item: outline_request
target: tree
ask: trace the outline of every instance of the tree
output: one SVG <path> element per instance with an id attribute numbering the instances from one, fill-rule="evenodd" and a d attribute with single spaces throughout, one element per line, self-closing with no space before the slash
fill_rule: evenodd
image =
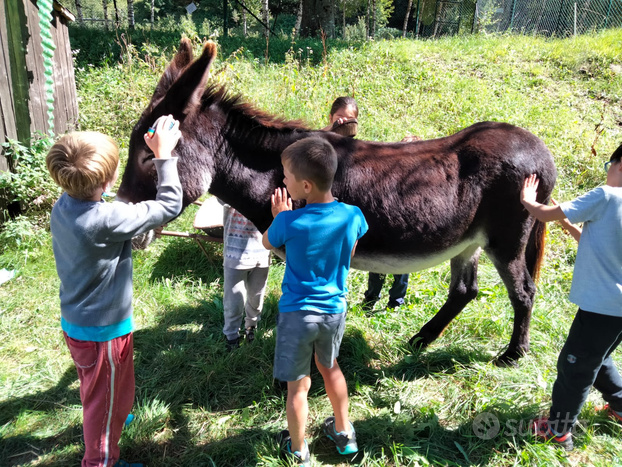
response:
<path id="1" fill-rule="evenodd" d="M 294 30 L 294 34 L 293 32 L 294 37 L 297 37 L 299 34 L 301 26 L 303 10 L 303 0 L 300 0 L 299 3 Z"/>
<path id="2" fill-rule="evenodd" d="M 113 3 L 115 15 L 115 26 L 118 30 L 120 21 L 119 18 L 119 13 L 117 4 L 117 0 L 113 0 Z"/>
<path id="3" fill-rule="evenodd" d="M 109 29 L 108 18 L 107 4 L 107 0 L 102 0 L 103 11 L 104 17 L 105 27 L 107 30 Z"/>
<path id="4" fill-rule="evenodd" d="M 405 38 L 407 33 L 407 28 L 410 14 L 412 7 L 413 0 L 408 0 L 408 3 L 406 11 L 405 16 L 403 27 L 403 38 Z"/>
<path id="5" fill-rule="evenodd" d="M 127 0 L 128 12 L 128 25 L 130 29 L 134 29 L 135 24 L 134 17 L 134 0 Z"/>
<path id="6" fill-rule="evenodd" d="M 334 37 L 335 27 L 335 13 L 331 0 L 303 0 L 302 3 L 303 8 L 300 35 L 304 37 L 318 37 L 321 30 L 325 33 L 327 37 Z"/>
<path id="7" fill-rule="evenodd" d="M 268 1 L 270 0 L 262 0 L 262 18 L 265 25 L 264 32 L 264 37 L 268 38 L 269 36 L 269 8 Z"/>
<path id="8" fill-rule="evenodd" d="M 79 24 L 82 26 L 84 26 L 84 21 L 81 2 L 80 0 L 75 0 L 76 11 L 78 19 Z"/>

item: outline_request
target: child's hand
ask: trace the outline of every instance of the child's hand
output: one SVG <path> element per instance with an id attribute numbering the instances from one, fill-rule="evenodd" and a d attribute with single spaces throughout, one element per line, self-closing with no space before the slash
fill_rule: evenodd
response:
<path id="1" fill-rule="evenodd" d="M 274 193 L 271 197 L 271 209 L 273 217 L 276 217 L 280 212 L 285 211 L 292 210 L 292 200 L 288 196 L 286 188 L 277 188 Z"/>
<path id="2" fill-rule="evenodd" d="M 536 202 L 537 190 L 539 183 L 539 181 L 536 174 L 531 174 L 525 179 L 522 191 L 521 192 L 521 201 L 523 204 L 527 203 L 532 204 Z"/>
<path id="3" fill-rule="evenodd" d="M 167 115 L 157 119 L 152 128 L 154 131 L 151 136 L 148 132 L 143 136 L 148 147 L 153 151 L 155 158 L 164 159 L 170 158 L 173 150 L 177 144 L 181 136 L 181 133 L 179 129 L 179 121 L 173 119 L 172 115 Z"/>

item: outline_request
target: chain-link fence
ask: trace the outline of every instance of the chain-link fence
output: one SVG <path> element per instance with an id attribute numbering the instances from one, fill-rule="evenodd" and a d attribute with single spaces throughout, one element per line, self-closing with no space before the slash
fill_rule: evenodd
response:
<path id="1" fill-rule="evenodd" d="M 503 32 L 510 31 L 527 34 L 552 35 L 563 37 L 575 34 L 581 34 L 614 27 L 622 27 L 622 0 L 419 0 L 415 0 L 409 28 L 418 37 L 436 37 L 481 31 L 492 32 Z"/>
<path id="2" fill-rule="evenodd" d="M 568 0 L 484 0 L 477 3 L 477 18 L 480 29 L 502 32 L 510 30 L 528 34 L 567 36 L 575 34 L 581 34 L 614 27 L 622 27 L 622 0 L 582 0 L 578 1 Z"/>

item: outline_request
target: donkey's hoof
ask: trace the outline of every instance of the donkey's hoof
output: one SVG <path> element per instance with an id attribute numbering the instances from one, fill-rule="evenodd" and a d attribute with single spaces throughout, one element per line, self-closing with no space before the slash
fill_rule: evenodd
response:
<path id="1" fill-rule="evenodd" d="M 510 352 L 506 351 L 506 352 L 499 356 L 493 361 L 494 365 L 503 368 L 518 368 L 518 360 L 525 354 L 521 352 Z"/>
<path id="2" fill-rule="evenodd" d="M 429 342 L 424 337 L 419 334 L 416 334 L 409 340 L 408 345 L 414 350 L 422 350 L 426 348 L 429 344 Z"/>

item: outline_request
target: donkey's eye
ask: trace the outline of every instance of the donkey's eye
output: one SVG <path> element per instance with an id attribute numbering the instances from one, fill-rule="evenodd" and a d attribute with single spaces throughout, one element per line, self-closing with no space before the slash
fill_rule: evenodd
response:
<path id="1" fill-rule="evenodd" d="M 143 161 L 143 163 L 146 163 L 150 161 L 155 157 L 153 153 L 150 153 L 146 155 Z"/>

